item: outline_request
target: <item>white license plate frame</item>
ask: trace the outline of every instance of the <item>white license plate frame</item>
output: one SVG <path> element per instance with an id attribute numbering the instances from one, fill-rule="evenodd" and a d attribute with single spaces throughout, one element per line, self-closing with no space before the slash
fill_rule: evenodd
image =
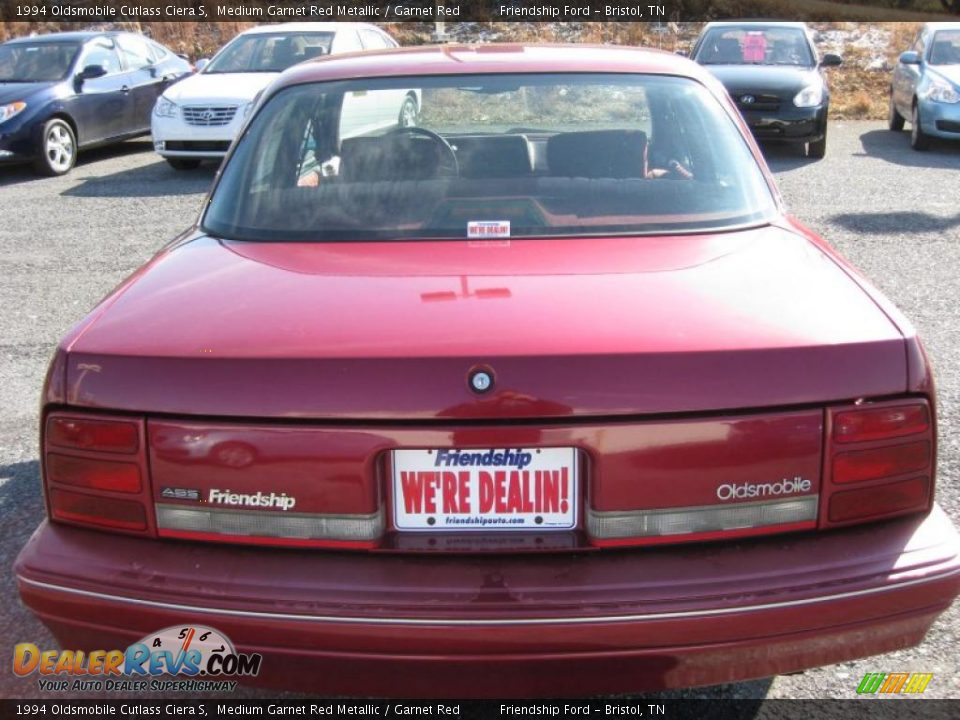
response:
<path id="1" fill-rule="evenodd" d="M 581 488 L 578 450 L 572 447 L 546 448 L 487 448 L 444 448 L 400 449 L 392 451 L 390 485 L 394 529 L 403 532 L 538 532 L 571 531 L 579 526 Z"/>

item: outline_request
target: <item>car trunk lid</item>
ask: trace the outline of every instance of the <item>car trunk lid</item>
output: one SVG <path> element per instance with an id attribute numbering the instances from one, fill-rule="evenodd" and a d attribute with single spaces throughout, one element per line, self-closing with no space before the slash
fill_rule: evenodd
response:
<path id="1" fill-rule="evenodd" d="M 306 418 L 336 420 L 448 420 L 636 416 L 802 405 L 904 392 L 907 373 L 903 340 L 896 327 L 838 265 L 805 239 L 785 229 L 767 227 L 735 233 L 665 237 L 558 239 L 470 242 L 282 244 L 225 242 L 202 236 L 160 256 L 101 309 L 70 343 L 67 370 L 69 404 L 141 412 L 258 418 Z M 493 389 L 480 395 L 469 388 L 468 375 L 479 366 L 493 373 Z"/>

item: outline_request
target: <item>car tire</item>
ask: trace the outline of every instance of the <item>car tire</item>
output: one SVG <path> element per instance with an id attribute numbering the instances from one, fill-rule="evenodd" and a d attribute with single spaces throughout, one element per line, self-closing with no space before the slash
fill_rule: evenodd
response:
<path id="1" fill-rule="evenodd" d="M 48 176 L 58 176 L 65 175 L 75 166 L 77 153 L 77 145 L 75 133 L 70 125 L 61 118 L 53 118 L 44 124 L 41 136 L 41 150 L 40 155 L 35 161 L 34 166 L 38 173 Z"/>
<path id="2" fill-rule="evenodd" d="M 807 148 L 807 157 L 815 159 L 822 159 L 826 156 L 827 140 L 826 129 L 825 127 L 823 137 L 817 141 L 808 143 Z"/>
<path id="3" fill-rule="evenodd" d="M 911 143 L 911 147 L 917 151 L 925 151 L 929 149 L 930 145 L 930 138 L 927 134 L 923 132 L 921 121 L 920 112 L 918 105 L 914 105 L 912 114 Z"/>
<path id="4" fill-rule="evenodd" d="M 418 121 L 419 109 L 416 98 L 411 95 L 406 95 L 398 116 L 398 127 L 415 127 Z"/>
<path id="5" fill-rule="evenodd" d="M 181 171 L 195 170 L 200 166 L 201 160 L 193 158 L 182 158 L 170 157 L 166 159 L 168 163 L 174 170 Z"/>
<path id="6" fill-rule="evenodd" d="M 888 129 L 895 132 L 899 132 L 903 131 L 905 124 L 905 120 L 897 109 L 891 92 L 889 101 L 888 120 Z"/>

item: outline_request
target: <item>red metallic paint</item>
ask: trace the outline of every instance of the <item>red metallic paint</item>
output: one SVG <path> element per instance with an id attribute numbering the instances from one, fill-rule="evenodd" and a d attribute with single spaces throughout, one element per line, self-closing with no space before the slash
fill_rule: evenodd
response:
<path id="1" fill-rule="evenodd" d="M 729 682 L 835 662 L 914 645 L 960 591 L 960 539 L 941 509 L 882 523 L 716 543 L 587 552 L 585 532 L 498 536 L 466 558 L 454 536 L 387 534 L 377 553 L 253 547 L 157 539 L 152 503 L 163 483 L 205 488 L 222 481 L 234 489 L 295 489 L 310 507 L 367 513 L 383 501 L 391 447 L 564 445 L 581 448 L 586 498 L 597 508 L 659 507 L 703 502 L 720 477 L 759 481 L 806 472 L 821 495 L 821 529 L 831 492 L 830 408 L 851 408 L 856 400 L 929 401 L 934 421 L 933 382 L 926 356 L 911 324 L 825 242 L 786 214 L 767 226 L 735 232 L 667 237 L 541 239 L 482 245 L 468 242 L 284 244 L 220 242 L 191 228 L 117 288 L 64 338 L 53 360 L 44 391 L 44 412 L 90 412 L 145 421 L 137 462 L 150 471 L 141 494 L 150 527 L 139 537 L 44 522 L 24 548 L 15 567 L 23 600 L 68 648 L 119 647 L 172 623 L 205 622 L 227 633 L 241 649 L 265 653 L 263 683 L 331 694 L 418 696 L 582 695 Z M 670 54 L 619 48 L 446 47 L 344 56 L 296 67 L 271 86 L 264 98 L 290 84 L 366 76 L 509 72 L 648 72 L 687 75 L 708 86 L 740 128 L 782 210 L 778 192 L 750 133 L 718 82 L 696 65 Z M 466 374 L 480 364 L 496 371 L 496 388 L 483 398 L 469 391 Z"/>
<path id="2" fill-rule="evenodd" d="M 388 653 L 345 653 L 314 650 L 330 642 L 330 635 L 320 625 L 303 628 L 291 623 L 256 623 L 258 629 L 273 639 L 262 644 L 240 645 L 240 650 L 264 655 L 263 669 L 258 677 L 244 682 L 276 689 L 296 689 L 307 693 L 338 696 L 416 698 L 550 698 L 647 691 L 725 683 L 764 677 L 891 651 L 919 643 L 942 609 L 934 608 L 925 612 L 895 614 L 878 621 L 859 621 L 810 632 L 784 633 L 777 636 L 643 649 L 635 646 L 624 650 L 537 653 L 524 650 L 458 656 L 441 649 L 439 654 L 409 656 L 399 651 L 409 644 L 411 633 L 367 631 L 390 642 Z M 93 623 L 78 625 L 40 614 L 53 633 L 66 646 L 71 640 L 84 647 L 123 646 L 144 636 Z M 478 637 L 474 636 L 469 647 L 486 647 L 505 633 L 529 647 L 536 638 L 562 636 L 576 641 L 583 633 L 546 626 L 528 634 L 508 629 L 497 634 L 484 627 Z M 460 633 L 418 631 L 415 635 L 433 641 L 435 647 L 446 648 L 451 639 L 461 646 Z M 142 616 L 151 629 L 183 621 L 178 613 L 147 613 Z M 231 619 L 215 623 L 233 638 L 251 624 Z M 627 643 L 642 641 L 643 631 L 625 634 L 619 625 L 611 629 Z M 292 635 L 301 639 L 296 647 L 277 646 Z M 89 618 L 80 608 L 70 607 L 70 611 Z M 28 596 L 40 604 L 36 594 L 28 590 Z M 776 615 L 764 622 L 777 623 Z"/>
<path id="3" fill-rule="evenodd" d="M 49 625 L 65 648 L 121 647 L 158 628 L 190 620 L 211 625 L 227 633 L 240 649 L 265 653 L 263 683 L 327 694 L 454 696 L 577 695 L 728 682 L 790 671 L 914 645 L 960 590 L 960 539 L 940 509 L 929 516 L 831 532 L 697 546 L 580 554 L 478 556 L 470 559 L 438 555 L 403 556 L 227 547 L 104 536 L 96 532 L 43 524 L 24 550 L 15 567 L 24 601 Z"/>
<path id="4" fill-rule="evenodd" d="M 771 227 L 739 233 L 661 238 L 523 240 L 479 249 L 467 242 L 265 245 L 220 242 L 202 236 L 160 257 L 67 347 L 68 404 L 117 410 L 238 417 L 400 419 L 528 418 L 654 414 L 807 404 L 904 393 L 907 371 L 902 335 L 839 267 L 800 237 Z M 424 302 L 421 294 L 456 285 L 466 275 L 474 286 L 507 286 L 511 296 L 488 300 L 466 298 L 444 303 Z M 467 372 L 480 360 L 496 369 L 498 387 L 486 397 L 471 393 L 465 382 Z"/>
<path id="5" fill-rule="evenodd" d="M 577 447 L 588 462 L 584 474 L 590 478 L 590 505 L 599 511 L 716 504 L 716 490 L 735 470 L 737 482 L 769 482 L 800 475 L 811 481 L 810 495 L 819 490 L 823 414 L 821 409 L 793 412 L 682 420 L 597 422 L 542 425 L 532 424 L 426 427 L 384 426 L 338 427 L 310 424 L 243 424 L 206 421 L 148 420 L 148 439 L 154 500 L 159 501 L 162 486 L 197 488 L 205 498 L 210 488 L 227 488 L 244 494 L 266 488 L 297 497 L 297 511 L 321 513 L 370 513 L 376 510 L 387 487 L 389 451 L 396 448 L 471 447 Z M 220 458 L 215 449 L 227 442 L 248 448 L 252 463 L 239 467 Z M 194 501 L 165 499 L 167 503 L 195 507 Z"/>
<path id="6" fill-rule="evenodd" d="M 317 540 L 300 540 L 295 538 L 275 537 L 264 537 L 250 538 L 214 533 L 162 529 L 158 531 L 158 536 L 165 538 L 212 543 L 234 544 L 238 542 L 272 547 L 293 548 L 307 548 L 311 549 L 324 548 L 328 549 L 369 550 L 375 548 L 379 543 L 375 541 Z"/>

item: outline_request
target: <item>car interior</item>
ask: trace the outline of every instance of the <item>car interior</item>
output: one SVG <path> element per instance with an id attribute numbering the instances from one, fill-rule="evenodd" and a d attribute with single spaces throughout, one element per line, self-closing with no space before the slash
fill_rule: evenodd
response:
<path id="1" fill-rule="evenodd" d="M 378 137 L 359 137 L 343 139 L 340 154 L 343 181 L 359 182 L 420 180 L 453 175 L 462 178 L 521 178 L 539 176 L 594 178 L 645 178 L 647 174 L 647 135 L 641 130 L 611 130 L 571 132 L 542 136 L 515 133 L 496 135 L 453 135 L 436 140 L 423 129 L 413 129 Z M 453 157 L 444 149 L 448 145 Z"/>
<path id="2" fill-rule="evenodd" d="M 804 44 L 801 36 L 793 32 L 747 31 L 736 29 L 725 34 L 707 38 L 697 56 L 697 61 L 706 64 L 763 64 L 807 66 L 813 61 L 809 51 Z"/>
<path id="3" fill-rule="evenodd" d="M 948 40 L 935 42 L 931 48 L 930 63 L 936 65 L 943 65 L 960 64 L 960 34 L 958 34 L 957 44 L 953 41 Z"/>
<path id="4" fill-rule="evenodd" d="M 42 82 L 56 81 L 62 79 L 71 65 L 80 45 L 72 43 L 48 43 L 14 45 L 8 46 L 0 55 L 0 79 L 19 80 L 28 80 Z"/>
<path id="5" fill-rule="evenodd" d="M 707 132 L 710 122 L 687 97 L 649 94 L 649 117 L 605 127 L 537 127 L 469 128 L 470 123 L 405 127 L 398 125 L 379 133 L 339 138 L 341 95 L 305 97 L 280 109 L 285 127 L 301 128 L 300 132 L 271 133 L 254 151 L 259 157 L 251 163 L 235 162 L 236 167 L 254 166 L 254 177 L 236 180 L 251 186 L 250 196 L 231 224 L 284 225 L 305 233 L 357 231 L 371 237 L 409 232 L 424 236 L 461 235 L 469 222 L 493 217 L 529 234 L 549 234 L 554 228 L 572 226 L 596 228 L 685 217 L 690 222 L 712 223 L 726 214 L 739 217 L 743 212 L 743 182 L 736 177 L 745 170 L 721 159 L 715 131 Z"/>
<path id="6" fill-rule="evenodd" d="M 277 40 L 272 49 L 272 55 L 271 66 L 286 68 L 305 61 L 328 54 L 329 48 L 326 44 L 308 43 L 306 38 L 301 35 L 291 35 Z"/>

